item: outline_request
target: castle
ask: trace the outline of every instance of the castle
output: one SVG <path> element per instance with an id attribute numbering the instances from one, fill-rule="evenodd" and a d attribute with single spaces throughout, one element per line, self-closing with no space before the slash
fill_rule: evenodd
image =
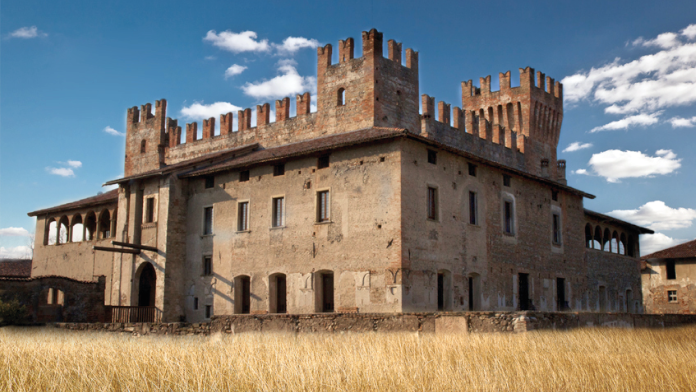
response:
<path id="1" fill-rule="evenodd" d="M 510 72 L 500 74 L 500 91 L 492 91 L 489 75 L 476 88 L 470 80 L 462 83 L 461 109 L 419 93 L 418 53 L 389 39 L 385 58 L 382 32 L 362 32 L 362 55 L 357 58 L 352 37 L 338 43 L 338 63 L 332 63 L 333 46 L 318 47 L 317 112 L 310 112 L 310 93 L 296 96 L 296 116 L 290 117 L 290 98 L 275 101 L 275 122 L 268 103 L 256 107 L 256 126 L 251 126 L 251 109 L 238 111 L 236 132 L 232 112 L 219 116 L 220 135 L 214 135 L 216 118 L 185 125 L 185 143 L 178 120 L 167 118 L 165 99 L 154 103 L 128 109 L 124 178 L 106 182 L 119 188 L 94 197 L 28 214 L 37 218 L 36 239 L 32 276 L 56 275 L 90 281 L 106 277 L 105 304 L 139 319 L 200 322 L 217 315 L 241 314 L 339 312 L 380 313 L 483 310 L 598 311 L 642 312 L 638 234 L 652 231 L 583 208 L 583 199 L 595 197 L 566 185 L 565 161 L 556 159 L 563 114 L 563 85 L 530 68 L 520 69 L 520 87 L 511 87 Z"/>

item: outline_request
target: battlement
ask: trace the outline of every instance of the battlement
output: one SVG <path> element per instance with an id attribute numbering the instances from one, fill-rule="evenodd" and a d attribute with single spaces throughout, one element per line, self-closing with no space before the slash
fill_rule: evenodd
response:
<path id="1" fill-rule="evenodd" d="M 319 69 L 342 64 L 349 62 L 355 58 L 354 47 L 354 39 L 350 37 L 344 40 L 339 40 L 338 47 L 339 52 L 337 65 L 332 63 L 332 44 L 327 44 L 322 47 L 317 48 L 318 61 Z M 368 32 L 362 31 L 362 58 L 384 58 L 383 53 L 383 34 L 375 29 L 373 29 Z M 388 59 L 398 64 L 402 64 L 402 43 L 399 43 L 394 40 L 387 41 L 388 51 Z M 409 48 L 406 51 L 406 68 L 412 69 L 417 71 L 418 67 L 418 53 Z"/>
<path id="2" fill-rule="evenodd" d="M 554 97 L 562 100 L 562 84 L 547 76 L 539 71 L 536 72 L 536 79 L 534 73 L 534 69 L 529 67 L 519 69 L 520 75 L 520 86 L 516 87 L 511 87 L 511 72 L 499 73 L 499 83 L 500 89 L 497 91 L 491 91 L 491 76 L 481 77 L 479 80 L 480 87 L 475 87 L 471 80 L 462 82 L 462 98 L 470 97 L 483 96 L 519 89 L 527 91 L 544 92 L 550 97 Z"/>

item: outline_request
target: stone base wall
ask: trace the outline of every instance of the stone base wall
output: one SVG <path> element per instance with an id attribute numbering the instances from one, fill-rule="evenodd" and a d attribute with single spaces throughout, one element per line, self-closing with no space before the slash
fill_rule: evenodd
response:
<path id="1" fill-rule="evenodd" d="M 381 332 L 465 333 L 473 332 L 525 332 L 535 330 L 565 330 L 583 327 L 662 328 L 696 324 L 696 315 L 665 314 L 591 313 L 544 312 L 464 312 L 454 313 L 342 314 L 270 315 L 249 315 L 219 316 L 207 323 L 55 323 L 55 327 L 73 330 L 84 330 L 129 333 L 137 334 L 186 335 L 221 333 L 265 332 L 308 333 Z"/>

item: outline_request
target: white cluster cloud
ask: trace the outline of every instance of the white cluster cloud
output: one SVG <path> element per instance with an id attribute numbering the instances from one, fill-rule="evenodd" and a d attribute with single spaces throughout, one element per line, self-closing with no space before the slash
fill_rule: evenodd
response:
<path id="1" fill-rule="evenodd" d="M 225 72 L 225 79 L 241 74 L 243 71 L 247 69 L 247 67 L 236 64 L 234 64 L 228 68 Z"/>
<path id="2" fill-rule="evenodd" d="M 647 203 L 634 210 L 614 210 L 606 214 L 635 224 L 641 226 L 647 227 L 655 231 L 662 230 L 682 229 L 690 227 L 696 218 L 696 210 L 688 208 L 672 208 L 668 206 L 662 201 L 656 200 Z"/>
<path id="3" fill-rule="evenodd" d="M 246 31 L 239 33 L 235 33 L 228 30 L 218 33 L 213 30 L 209 30 L 203 39 L 224 50 L 230 51 L 234 53 L 249 52 L 265 52 L 271 49 L 267 39 L 259 41 L 257 39 L 257 33 L 252 31 Z"/>
<path id="4" fill-rule="evenodd" d="M 259 99 L 277 99 L 308 91 L 316 92 L 316 78 L 311 76 L 304 77 L 298 74 L 296 67 L 296 61 L 289 60 L 281 60 L 278 64 L 278 70 L 281 74 L 269 80 L 253 83 L 247 83 L 241 88 L 246 95 Z"/>
<path id="5" fill-rule="evenodd" d="M 10 33 L 10 37 L 15 38 L 29 39 L 34 38 L 41 37 L 45 37 L 49 34 L 47 34 L 38 30 L 37 26 L 32 26 L 30 27 L 22 27 Z"/>
<path id="6" fill-rule="evenodd" d="M 593 146 L 593 144 L 589 143 L 573 142 L 567 146 L 562 152 L 572 152 L 580 150 L 589 148 Z"/>
<path id="7" fill-rule="evenodd" d="M 696 126 L 696 116 L 689 118 L 674 117 L 669 120 L 673 128 L 684 127 L 692 127 Z"/>
<path id="8" fill-rule="evenodd" d="M 9 228 L 4 228 L 0 229 L 0 236 L 9 237 L 29 237 L 30 233 L 25 229 L 20 227 L 7 227 Z"/>
<path id="9" fill-rule="evenodd" d="M 57 175 L 63 177 L 75 177 L 75 173 L 73 169 L 77 169 L 82 167 L 82 162 L 75 160 L 69 160 L 65 162 L 57 162 L 64 166 L 69 166 L 67 167 L 46 167 L 46 169 L 50 174 Z"/>
<path id="10" fill-rule="evenodd" d="M 662 112 L 660 111 L 654 113 L 646 114 L 643 113 L 631 116 L 626 117 L 620 120 L 614 121 L 604 125 L 593 128 L 589 133 L 593 133 L 601 131 L 614 130 L 628 129 L 628 128 L 636 125 L 643 126 L 651 125 L 657 123 Z"/>
<path id="11" fill-rule="evenodd" d="M 662 233 L 656 233 L 654 234 L 645 234 L 640 236 L 640 241 L 641 255 L 643 256 L 671 247 L 690 241 L 686 239 L 675 239 L 666 235 Z"/>
<path id="12" fill-rule="evenodd" d="M 189 106 L 181 109 L 181 114 L 184 118 L 197 121 L 214 117 L 231 112 L 236 116 L 236 112 L 243 109 L 242 108 L 227 102 L 217 102 L 207 105 L 196 102 Z"/>
<path id="13" fill-rule="evenodd" d="M 303 48 L 316 48 L 321 44 L 315 39 L 309 39 L 302 37 L 288 37 L 280 44 L 273 44 L 273 47 L 277 49 L 278 53 L 282 55 L 292 55 L 297 51 Z"/>
<path id="14" fill-rule="evenodd" d="M 569 104 L 587 99 L 606 106 L 605 113 L 625 115 L 624 119 L 593 129 L 592 132 L 608 129 L 625 129 L 634 125 L 650 125 L 656 123 L 660 109 L 696 103 L 696 42 L 689 42 L 696 38 L 696 24 L 692 24 L 678 33 L 670 32 L 660 34 L 656 38 L 648 40 L 641 38 L 635 39 L 633 45 L 659 49 L 654 53 L 645 55 L 633 61 L 623 62 L 618 58 L 606 65 L 586 72 L 580 72 L 563 79 L 565 99 Z"/>
<path id="15" fill-rule="evenodd" d="M 663 175 L 671 173 L 681 167 L 681 159 L 677 159 L 676 154 L 670 150 L 657 150 L 655 156 L 649 156 L 637 151 L 608 150 L 600 153 L 593 154 L 588 164 L 592 170 L 592 173 L 584 169 L 577 170 L 573 173 L 579 174 L 590 175 L 594 174 L 605 178 L 610 182 L 619 182 L 620 178 L 643 177 L 650 177 L 654 175 Z"/>
<path id="16" fill-rule="evenodd" d="M 114 136 L 118 136 L 125 137 L 125 132 L 120 132 L 109 126 L 108 126 L 103 129 L 103 131 L 106 133 Z"/>
<path id="17" fill-rule="evenodd" d="M 18 246 L 14 247 L 6 248 L 4 247 L 0 247 L 0 259 L 24 259 L 31 258 L 32 252 L 31 248 L 28 246 Z"/>

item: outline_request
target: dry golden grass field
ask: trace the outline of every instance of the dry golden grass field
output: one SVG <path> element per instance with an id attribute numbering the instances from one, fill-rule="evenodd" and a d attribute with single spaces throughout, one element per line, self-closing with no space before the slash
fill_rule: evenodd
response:
<path id="1" fill-rule="evenodd" d="M 454 390 L 513 391 L 696 391 L 696 326 L 663 330 L 583 329 L 566 332 L 545 331 L 520 334 L 421 335 L 404 333 L 326 334 L 287 335 L 279 334 L 253 334 L 198 336 L 135 336 L 123 334 L 75 332 L 46 328 L 0 328 L 0 391 L 238 391 L 258 390 L 267 391 L 298 390 L 321 391 L 450 391 Z"/>

